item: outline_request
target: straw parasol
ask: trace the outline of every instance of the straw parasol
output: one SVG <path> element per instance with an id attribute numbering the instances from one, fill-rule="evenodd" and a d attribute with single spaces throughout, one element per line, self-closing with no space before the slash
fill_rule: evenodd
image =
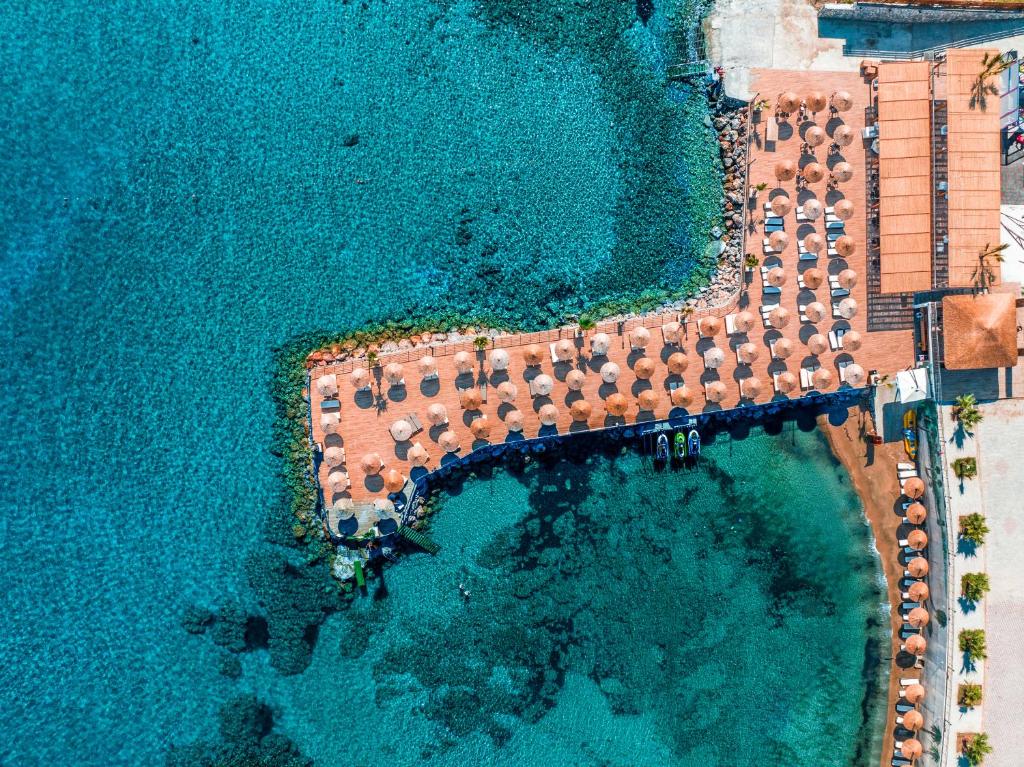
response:
<path id="1" fill-rule="evenodd" d="M 853 217 L 855 210 L 854 204 L 848 199 L 841 199 L 834 205 L 834 213 L 840 220 L 847 221 Z"/>
<path id="2" fill-rule="evenodd" d="M 544 374 L 540 374 L 532 380 L 531 385 L 535 394 L 539 396 L 545 396 L 550 395 L 554 387 L 554 381 L 551 376 Z"/>
<path id="3" fill-rule="evenodd" d="M 369 384 L 369 372 L 365 369 L 360 367 L 354 369 L 350 375 L 350 380 L 353 386 L 357 389 L 363 389 Z"/>
<path id="4" fill-rule="evenodd" d="M 914 502 L 908 506 L 905 513 L 909 522 L 912 524 L 923 524 L 927 516 L 927 511 L 925 506 L 919 502 Z"/>
<path id="5" fill-rule="evenodd" d="M 824 241 L 821 235 L 812 232 L 806 235 L 803 240 L 804 249 L 812 253 L 820 253 L 824 245 Z"/>
<path id="6" fill-rule="evenodd" d="M 779 251 L 785 249 L 789 242 L 789 235 L 784 231 L 773 231 L 769 237 L 769 243 L 772 249 Z"/>
<path id="7" fill-rule="evenodd" d="M 504 421 L 507 429 L 511 432 L 521 432 L 524 426 L 524 415 L 520 410 L 516 409 L 508 412 L 505 416 Z"/>
<path id="8" fill-rule="evenodd" d="M 847 111 L 852 108 L 853 104 L 851 95 L 846 90 L 841 90 L 833 93 L 831 97 L 831 106 L 837 111 L 842 112 Z"/>
<path id="9" fill-rule="evenodd" d="M 594 356 L 602 356 L 607 354 L 610 344 L 610 339 L 608 335 L 604 333 L 596 333 L 591 340 L 591 350 Z"/>
<path id="10" fill-rule="evenodd" d="M 817 368 L 812 375 L 812 383 L 815 389 L 822 391 L 830 389 L 834 382 L 834 376 L 830 371 L 825 368 Z"/>
<path id="11" fill-rule="evenodd" d="M 453 453 L 460 450 L 459 438 L 454 431 L 449 430 L 442 433 L 438 439 L 439 446 L 448 453 Z"/>
<path id="12" fill-rule="evenodd" d="M 668 357 L 667 366 L 670 373 L 674 375 L 682 375 L 686 370 L 688 366 L 688 359 L 686 355 L 680 352 L 675 352 Z"/>
<path id="13" fill-rule="evenodd" d="M 781 372 L 776 380 L 776 388 L 781 393 L 789 393 L 793 391 L 797 388 L 797 380 L 795 375 L 787 370 L 782 372 Z"/>
<path id="14" fill-rule="evenodd" d="M 803 215 L 810 220 L 816 220 L 821 214 L 823 209 L 819 200 L 812 198 L 804 202 L 802 206 Z"/>
<path id="15" fill-rule="evenodd" d="M 776 287 L 782 287 L 786 282 L 786 273 L 782 267 L 777 266 L 769 269 L 766 278 L 769 285 Z"/>
<path id="16" fill-rule="evenodd" d="M 468 351 L 458 351 L 453 358 L 453 362 L 456 369 L 459 374 L 464 374 L 472 372 L 474 364 L 473 356 Z"/>
<path id="17" fill-rule="evenodd" d="M 741 380 L 740 385 L 741 396 L 750 399 L 756 399 L 762 392 L 762 384 L 759 378 L 755 377 L 749 377 Z"/>
<path id="18" fill-rule="evenodd" d="M 906 651 L 915 655 L 922 655 L 925 651 L 927 647 L 927 641 L 923 635 L 919 634 L 912 634 L 905 640 L 905 647 Z M 923 582 L 918 582 L 913 585 L 921 585 L 927 587 Z"/>
<path id="19" fill-rule="evenodd" d="M 584 386 L 586 379 L 585 375 L 581 370 L 575 369 L 568 372 L 565 379 L 565 382 L 568 388 L 572 391 L 580 391 Z"/>
<path id="20" fill-rule="evenodd" d="M 413 433 L 413 428 L 407 420 L 400 419 L 393 422 L 389 428 L 390 433 L 396 442 L 403 442 L 409 440 Z"/>
<path id="21" fill-rule="evenodd" d="M 704 364 L 706 368 L 711 369 L 717 368 L 724 362 L 725 358 L 724 352 L 719 348 L 713 347 L 704 353 Z"/>
<path id="22" fill-rule="evenodd" d="M 750 312 L 745 310 L 740 312 L 735 316 L 734 323 L 737 331 L 744 333 L 749 332 L 754 326 L 756 320 L 755 316 Z"/>
<path id="23" fill-rule="evenodd" d="M 636 361 L 633 370 L 637 378 L 643 380 L 649 380 L 653 375 L 656 368 L 654 361 L 647 357 L 643 357 Z"/>
<path id="24" fill-rule="evenodd" d="M 825 131 L 821 128 L 817 126 L 813 126 L 806 131 L 804 139 L 810 146 L 815 147 L 819 146 L 824 143 L 826 136 Z"/>
<path id="25" fill-rule="evenodd" d="M 379 518 L 383 518 L 387 516 L 395 513 L 395 506 L 393 502 L 386 498 L 378 498 L 373 500 L 373 508 L 377 513 Z"/>
<path id="26" fill-rule="evenodd" d="M 470 427 L 471 432 L 476 439 L 484 440 L 491 434 L 492 425 L 486 415 L 482 415 L 471 422 Z"/>
<path id="27" fill-rule="evenodd" d="M 527 366 L 538 366 L 542 363 L 544 356 L 541 347 L 536 344 L 529 344 L 523 351 L 524 360 Z"/>
<path id="28" fill-rule="evenodd" d="M 813 290 L 819 288 L 823 281 L 824 277 L 823 271 L 816 267 L 812 267 L 805 270 L 801 275 L 804 283 L 808 288 Z"/>
<path id="29" fill-rule="evenodd" d="M 566 339 L 562 339 L 554 343 L 554 353 L 557 360 L 563 362 L 567 362 L 573 359 L 576 352 L 576 348 L 572 341 Z"/>
<path id="30" fill-rule="evenodd" d="M 681 326 L 679 322 L 675 321 L 666 322 L 662 327 L 662 333 L 666 343 L 676 344 L 680 342 L 681 334 Z"/>
<path id="31" fill-rule="evenodd" d="M 806 344 L 811 354 L 818 355 L 825 353 L 829 347 L 828 341 L 824 335 L 815 333 L 809 337 Z"/>
<path id="32" fill-rule="evenodd" d="M 854 388 L 860 386 L 866 381 L 866 374 L 863 368 L 859 365 L 855 363 L 851 363 L 844 369 L 845 382 Z"/>
<path id="33" fill-rule="evenodd" d="M 784 112 L 792 112 L 797 110 L 800 105 L 800 100 L 796 93 L 791 91 L 787 91 L 779 95 L 777 102 L 777 108 Z"/>
<path id="34" fill-rule="evenodd" d="M 335 467 L 344 463 L 345 457 L 344 451 L 341 447 L 335 446 L 331 446 L 326 449 L 324 453 L 324 460 L 328 467 Z"/>
<path id="35" fill-rule="evenodd" d="M 862 339 L 860 333 L 854 330 L 847 330 L 842 337 L 842 344 L 844 349 L 851 351 L 855 351 L 861 348 Z"/>
<path id="36" fill-rule="evenodd" d="M 923 686 L 919 684 L 914 684 L 907 686 L 904 692 L 905 699 L 912 704 L 918 704 L 924 699 L 925 690 Z"/>
<path id="37" fill-rule="evenodd" d="M 712 337 L 721 332 L 723 325 L 721 318 L 710 316 L 702 319 L 698 322 L 698 328 L 701 335 L 705 337 Z"/>
<path id="38" fill-rule="evenodd" d="M 395 469 L 389 469 L 384 475 L 384 488 L 390 493 L 400 492 L 405 485 L 406 479 L 400 472 Z"/>
<path id="39" fill-rule="evenodd" d="M 845 257 L 852 256 L 856 251 L 856 241 L 850 236 L 844 234 L 837 238 L 835 244 L 835 248 L 838 254 Z"/>
<path id="40" fill-rule="evenodd" d="M 759 349 L 754 343 L 748 342 L 739 346 L 737 350 L 739 361 L 745 364 L 751 364 L 757 360 L 759 355 Z"/>
<path id="41" fill-rule="evenodd" d="M 917 709 L 913 709 L 903 714 L 903 726 L 908 730 L 916 732 L 922 728 L 924 723 L 923 715 Z M 912 635 L 919 637 L 920 639 L 920 635 Z"/>
<path id="42" fill-rule="evenodd" d="M 839 126 L 833 133 L 833 139 L 839 146 L 844 147 L 849 146 L 853 141 L 855 137 L 855 131 L 849 126 L 844 124 Z"/>
<path id="43" fill-rule="evenodd" d="M 422 377 L 431 376 L 437 374 L 437 367 L 434 357 L 428 354 L 420 358 L 418 362 L 419 371 Z"/>
<path id="44" fill-rule="evenodd" d="M 587 422 L 592 413 L 592 407 L 590 403 L 581 399 L 574 401 L 570 407 L 570 414 L 573 420 L 577 422 Z"/>
<path id="45" fill-rule="evenodd" d="M 640 410 L 648 411 L 652 411 L 659 405 L 659 397 L 656 391 L 652 389 L 647 389 L 640 392 L 637 399 Z"/>
<path id="46" fill-rule="evenodd" d="M 646 327 L 640 326 L 633 329 L 630 334 L 630 339 L 631 345 L 635 348 L 645 348 L 650 341 L 651 337 L 649 330 Z"/>
<path id="47" fill-rule="evenodd" d="M 770 204 L 770 208 L 773 214 L 777 216 L 784 216 L 790 212 L 792 208 L 792 203 L 790 199 L 787 195 L 779 195 L 772 199 Z"/>
<path id="48" fill-rule="evenodd" d="M 804 167 L 802 171 L 802 176 L 807 182 L 816 183 L 821 181 L 825 175 L 825 171 L 822 165 L 815 162 L 811 162 Z"/>
<path id="49" fill-rule="evenodd" d="M 420 442 L 416 442 L 410 449 L 407 454 L 407 456 L 412 465 L 418 467 L 425 466 L 429 461 L 429 453 Z"/>
<path id="50" fill-rule="evenodd" d="M 610 395 L 605 401 L 605 407 L 607 412 L 613 416 L 621 416 L 625 414 L 628 408 L 628 399 L 622 394 L 617 392 Z"/>
<path id="51" fill-rule="evenodd" d="M 723 401 L 727 392 L 725 384 L 720 381 L 716 380 L 708 383 L 705 388 L 705 395 L 708 402 L 715 403 L 719 403 Z"/>
<path id="52" fill-rule="evenodd" d="M 427 407 L 426 415 L 427 419 L 430 424 L 436 426 L 446 424 L 448 420 L 446 407 L 440 403 L 433 403 Z"/>
<path id="53" fill-rule="evenodd" d="M 813 91 L 807 95 L 805 102 L 808 109 L 812 112 L 816 112 L 824 110 L 827 106 L 828 102 L 824 94 L 819 91 Z"/>
<path id="54" fill-rule="evenodd" d="M 319 392 L 322 397 L 335 397 L 338 393 L 337 375 L 333 374 L 329 374 L 320 377 L 317 381 L 317 387 Z"/>
<path id="55" fill-rule="evenodd" d="M 539 418 L 542 424 L 548 426 L 556 424 L 558 417 L 558 410 L 554 405 L 549 403 L 542 406 L 538 412 Z"/>
<path id="56" fill-rule="evenodd" d="M 774 169 L 775 177 L 780 181 L 788 181 L 795 178 L 797 170 L 797 166 L 790 160 L 781 160 L 775 164 Z"/>
<path id="57" fill-rule="evenodd" d="M 683 385 L 672 389 L 670 395 L 670 399 L 673 406 L 680 407 L 687 407 L 693 403 L 693 394 L 687 386 Z"/>
<path id="58" fill-rule="evenodd" d="M 838 162 L 833 168 L 831 172 L 832 176 L 839 182 L 846 182 L 851 180 L 853 176 L 853 168 L 848 162 Z"/>
<path id="59" fill-rule="evenodd" d="M 325 434 L 335 434 L 339 432 L 340 428 L 340 415 L 336 412 L 330 413 L 322 413 L 321 418 L 321 428 Z"/>
<path id="60" fill-rule="evenodd" d="M 482 396 L 478 388 L 470 388 L 460 392 L 460 404 L 463 409 L 471 411 L 480 409 L 482 403 Z"/>
<path id="61" fill-rule="evenodd" d="M 805 309 L 805 313 L 809 321 L 813 323 L 821 322 L 824 318 L 826 314 L 826 309 L 822 303 L 816 301 L 807 305 Z"/>
<path id="62" fill-rule="evenodd" d="M 842 270 L 838 275 L 837 278 L 840 287 L 850 290 L 856 285 L 858 276 L 855 270 L 847 268 Z"/>
<path id="63" fill-rule="evenodd" d="M 390 385 L 400 385 L 404 380 L 403 368 L 401 364 L 396 362 L 391 362 L 386 365 L 383 372 L 384 378 Z"/>
<path id="64" fill-rule="evenodd" d="M 923 550 L 927 545 L 928 541 L 928 537 L 924 530 L 916 529 L 910 532 L 907 537 L 907 542 L 909 547 L 916 550 Z"/>
<path id="65" fill-rule="evenodd" d="M 600 369 L 600 376 L 605 383 L 615 383 L 618 379 L 620 375 L 620 369 L 617 363 L 611 362 L 605 362 Z"/>
<path id="66" fill-rule="evenodd" d="M 329 473 L 328 478 L 328 484 L 332 492 L 342 492 L 346 490 L 350 484 L 348 472 L 338 469 Z"/>
<path id="67" fill-rule="evenodd" d="M 792 342 L 786 338 L 779 338 L 773 345 L 773 355 L 778 359 L 785 359 L 792 355 L 793 347 Z"/>
<path id="68" fill-rule="evenodd" d="M 837 309 L 838 314 L 843 318 L 848 320 L 856 316 L 858 309 L 858 305 L 855 299 L 848 297 L 839 302 Z"/>
<path id="69" fill-rule="evenodd" d="M 510 363 L 510 354 L 504 349 L 494 349 L 489 354 L 489 360 L 492 370 L 497 371 L 506 371 Z"/>
<path id="70" fill-rule="evenodd" d="M 922 557 L 915 557 L 908 562 L 907 569 L 911 577 L 916 578 L 923 578 L 929 573 L 929 565 L 927 560 Z"/>
<path id="71" fill-rule="evenodd" d="M 509 403 L 514 402 L 518 394 L 518 390 L 516 385 L 509 381 L 504 381 L 496 386 L 497 395 L 500 401 L 504 403 Z"/>
<path id="72" fill-rule="evenodd" d="M 912 601 L 922 602 L 927 600 L 930 595 L 928 584 L 923 581 L 915 581 L 908 589 L 908 593 Z"/>
<path id="73" fill-rule="evenodd" d="M 923 747 L 920 741 L 914 738 L 910 738 L 902 742 L 901 751 L 902 755 L 908 759 L 914 760 L 921 756 L 923 752 Z"/>
<path id="74" fill-rule="evenodd" d="M 779 304 L 769 312 L 769 321 L 773 328 L 780 328 L 784 327 L 789 323 L 790 317 L 790 312 Z"/>
<path id="75" fill-rule="evenodd" d="M 361 460 L 361 469 L 368 475 L 375 475 L 380 473 L 384 465 L 379 453 L 372 452 L 364 455 Z"/>
<path id="76" fill-rule="evenodd" d="M 913 628 L 922 628 L 928 624 L 930 620 L 930 616 L 927 610 L 922 607 L 916 607 L 909 611 L 907 617 L 907 621 Z"/>

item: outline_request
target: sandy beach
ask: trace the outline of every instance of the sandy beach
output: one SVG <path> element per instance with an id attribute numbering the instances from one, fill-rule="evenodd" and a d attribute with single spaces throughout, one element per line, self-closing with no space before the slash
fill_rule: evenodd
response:
<path id="1" fill-rule="evenodd" d="M 849 419 L 841 426 L 831 426 L 825 417 L 819 418 L 819 424 L 826 436 L 834 454 L 848 471 L 853 485 L 863 504 L 881 559 L 886 580 L 889 605 L 900 605 L 899 581 L 902 576 L 902 568 L 898 560 L 898 529 L 902 519 L 894 510 L 894 505 L 900 494 L 896 465 L 903 457 L 902 443 L 889 443 L 876 446 L 868 443 L 862 436 L 873 430 L 873 420 L 870 413 L 851 407 Z M 899 691 L 899 674 L 895 668 L 890 677 L 887 707 L 887 718 L 882 749 L 882 764 L 887 765 L 892 754 L 895 706 Z M 892 609 L 890 614 L 892 638 L 891 659 L 899 653 L 899 634 L 901 619 L 897 609 Z"/>

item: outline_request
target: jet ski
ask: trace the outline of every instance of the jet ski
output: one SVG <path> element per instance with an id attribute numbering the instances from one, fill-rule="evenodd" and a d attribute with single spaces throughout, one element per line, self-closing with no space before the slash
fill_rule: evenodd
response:
<path id="1" fill-rule="evenodd" d="M 688 447 L 688 454 L 691 458 L 695 458 L 699 457 L 701 449 L 701 441 L 699 433 L 696 429 L 691 429 L 688 435 L 687 445 Z"/>
<path id="2" fill-rule="evenodd" d="M 686 436 L 681 431 L 674 434 L 674 457 L 678 460 L 682 460 L 686 458 L 687 454 Z"/>
<path id="3" fill-rule="evenodd" d="M 656 449 L 655 460 L 661 462 L 667 462 L 670 457 L 670 453 L 668 437 L 663 433 L 658 436 L 656 443 Z"/>

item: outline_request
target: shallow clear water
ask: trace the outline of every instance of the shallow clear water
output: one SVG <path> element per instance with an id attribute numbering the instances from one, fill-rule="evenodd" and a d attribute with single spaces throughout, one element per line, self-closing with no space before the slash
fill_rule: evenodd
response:
<path id="1" fill-rule="evenodd" d="M 269 454 L 272 411 L 268 390 L 272 347 L 309 328 L 344 330 L 372 320 L 479 312 L 509 324 L 540 325 L 590 304 L 634 295 L 643 287 L 680 288 L 704 253 L 720 195 L 714 145 L 707 138 L 702 97 L 684 89 L 665 91 L 658 69 L 691 43 L 698 5 L 660 3 L 647 26 L 637 22 L 632 3 L 594 2 L 564 15 L 557 4 L 520 4 L 455 2 L 165 3 L 41 3 L 15 0 L 0 15 L 0 83 L 7 98 L 0 133 L 0 513 L 0 615 L 0 763 L 13 764 L 155 764 L 168 746 L 214 736 L 220 704 L 240 691 L 257 689 L 275 702 L 280 727 L 326 764 L 337 751 L 338 726 L 313 725 L 338 713 L 339 691 L 366 689 L 360 675 L 320 676 L 346 619 L 337 617 L 325 628 L 312 668 L 300 676 L 281 678 L 262 651 L 243 655 L 241 680 L 223 675 L 226 651 L 184 632 L 179 621 L 187 606 L 235 603 L 259 612 L 245 564 L 264 536 L 264 521 L 282 506 L 277 460 Z M 395 578 L 420 572 L 423 589 L 432 588 L 424 560 L 411 559 Z M 465 492 L 499 492 L 500 480 Z"/>

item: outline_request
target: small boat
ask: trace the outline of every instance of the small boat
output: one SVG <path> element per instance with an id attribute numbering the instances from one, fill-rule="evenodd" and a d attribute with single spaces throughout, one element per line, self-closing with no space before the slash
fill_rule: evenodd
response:
<path id="1" fill-rule="evenodd" d="M 699 457 L 701 450 L 701 441 L 699 433 L 696 429 L 691 429 L 688 435 L 688 455 L 693 458 Z"/>
<path id="2" fill-rule="evenodd" d="M 656 443 L 656 449 L 655 460 L 661 462 L 668 462 L 670 455 L 669 444 L 668 437 L 663 433 L 658 436 Z"/>
<path id="3" fill-rule="evenodd" d="M 686 458 L 687 454 L 686 436 L 681 431 L 674 434 L 674 457 L 678 460 L 682 460 Z"/>
<path id="4" fill-rule="evenodd" d="M 916 459 L 918 446 L 916 430 L 917 432 L 917 426 L 916 411 L 913 408 L 904 414 L 903 423 L 904 428 L 903 433 L 904 447 L 907 454 L 912 460 Z"/>

